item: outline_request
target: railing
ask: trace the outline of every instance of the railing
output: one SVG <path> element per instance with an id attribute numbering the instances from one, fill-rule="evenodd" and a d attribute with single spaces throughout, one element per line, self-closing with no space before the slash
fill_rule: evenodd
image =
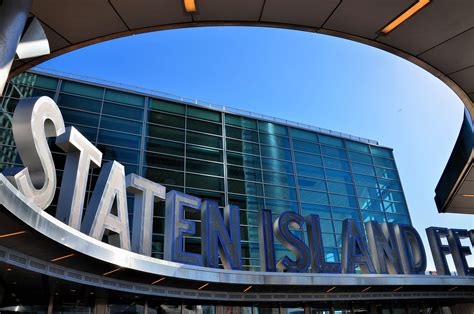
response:
<path id="1" fill-rule="evenodd" d="M 206 108 L 214 109 L 223 112 L 236 114 L 252 118 L 299 128 L 348 139 L 365 143 L 376 145 L 378 145 L 377 141 L 364 138 L 340 132 L 322 128 L 306 124 L 296 122 L 261 114 L 222 105 L 218 105 L 207 101 L 184 97 L 160 91 L 145 88 L 137 86 L 119 83 L 112 81 L 56 70 L 42 67 L 35 67 L 29 72 L 35 72 L 39 74 L 47 74 L 68 79 L 78 80 L 90 83 L 121 89 L 127 91 L 132 91 L 149 96 L 153 96 L 170 100 L 173 100 Z"/>

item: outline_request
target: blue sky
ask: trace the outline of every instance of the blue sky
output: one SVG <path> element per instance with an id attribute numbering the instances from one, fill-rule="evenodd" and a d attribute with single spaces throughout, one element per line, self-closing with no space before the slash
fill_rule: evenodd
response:
<path id="1" fill-rule="evenodd" d="M 450 154 L 461 124 L 464 107 L 455 94 L 439 80 L 415 65 L 381 50 L 346 40 L 318 34 L 276 29 L 237 27 L 214 27 L 165 31 L 134 36 L 98 44 L 75 51 L 44 63 L 43 67 L 134 85 L 247 110 L 377 140 L 382 145 L 393 148 L 414 225 L 423 237 L 426 251 L 430 252 L 424 229 L 429 226 L 439 226 L 472 229 L 474 225 L 474 215 L 438 214 L 433 198 L 434 190 Z M 431 254 L 428 253 L 428 269 L 434 269 Z M 471 255 L 469 264 L 474 264 L 474 260 Z"/>

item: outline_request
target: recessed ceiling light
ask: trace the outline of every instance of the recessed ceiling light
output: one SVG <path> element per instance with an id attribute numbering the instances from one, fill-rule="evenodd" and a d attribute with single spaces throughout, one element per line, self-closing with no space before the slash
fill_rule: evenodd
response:
<path id="1" fill-rule="evenodd" d="M 195 0 L 184 0 L 184 6 L 187 13 L 195 13 L 196 11 L 196 5 Z"/>

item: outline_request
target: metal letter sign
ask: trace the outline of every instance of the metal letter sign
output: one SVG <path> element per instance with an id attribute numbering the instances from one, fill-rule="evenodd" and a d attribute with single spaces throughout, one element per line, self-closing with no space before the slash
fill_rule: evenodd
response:
<path id="1" fill-rule="evenodd" d="M 226 205 L 222 213 L 217 203 L 175 191 L 167 192 L 163 186 L 134 174 L 125 177 L 124 166 L 115 161 L 104 164 L 82 220 L 89 168 L 101 166 L 102 153 L 74 127 L 65 128 L 63 117 L 56 103 L 48 97 L 21 99 L 15 110 L 12 129 L 18 152 L 25 168 L 9 168 L 2 173 L 10 182 L 2 181 L 12 189 L 16 189 L 30 202 L 28 206 L 40 212 L 51 204 L 56 192 L 56 170 L 47 138 L 56 137 L 55 144 L 67 154 L 56 211 L 56 219 L 95 238 L 124 249 L 148 256 L 152 255 L 153 214 L 156 201 L 165 200 L 164 259 L 174 262 L 218 268 L 220 260 L 225 269 L 242 270 L 239 206 Z M 292 211 L 284 212 L 274 220 L 270 209 L 262 209 L 258 216 L 258 231 L 261 271 L 306 272 L 310 269 L 315 273 L 355 273 L 358 267 L 364 273 L 393 274 L 423 274 L 426 269 L 426 254 L 419 234 L 412 226 L 371 221 L 365 224 L 366 235 L 357 221 L 350 219 L 343 221 L 341 263 L 329 261 L 325 254 L 319 216 L 311 215 L 304 217 Z M 452 254 L 457 273 L 463 276 L 474 276 L 474 268 L 469 266 L 466 259 L 471 253 L 471 248 L 461 243 L 461 239 L 469 239 L 474 246 L 474 230 L 452 229 L 433 227 L 426 229 L 437 272 L 441 275 L 451 275 L 445 255 Z M 128 218 L 127 192 L 134 194 L 132 240 Z M 279 251 L 280 257 L 275 254 L 275 239 L 279 241 L 294 257 Z M 196 229 L 196 222 L 201 217 L 200 229 Z M 194 239 L 200 232 L 201 241 Z M 446 239 L 447 245 L 441 242 L 442 237 Z"/>

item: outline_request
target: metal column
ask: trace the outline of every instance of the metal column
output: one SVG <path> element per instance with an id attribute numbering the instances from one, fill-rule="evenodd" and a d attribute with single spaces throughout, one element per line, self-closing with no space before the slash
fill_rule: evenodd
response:
<path id="1" fill-rule="evenodd" d="M 4 0 L 0 2 L 0 96 L 2 95 L 16 52 L 20 40 L 25 26 L 32 3 L 32 0 Z"/>

